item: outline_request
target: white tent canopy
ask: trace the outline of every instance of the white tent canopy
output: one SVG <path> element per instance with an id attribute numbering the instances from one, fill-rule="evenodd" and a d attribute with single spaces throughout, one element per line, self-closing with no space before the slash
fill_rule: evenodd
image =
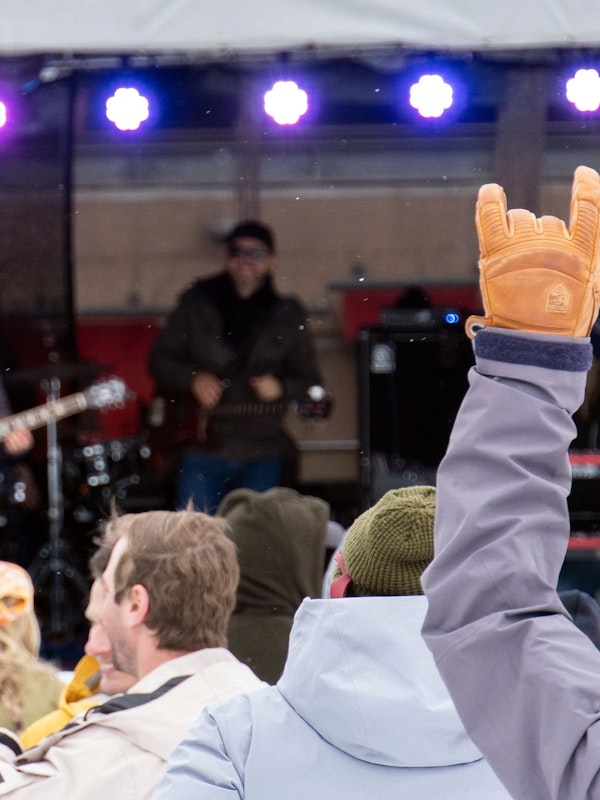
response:
<path id="1" fill-rule="evenodd" d="M 0 55 L 10 56 L 37 53 L 143 53 L 176 52 L 222 54 L 233 52 L 262 52 L 316 48 L 390 47 L 473 50 L 590 47 L 600 43 L 600 2 L 593 0 L 423 0 L 408 3 L 404 0 L 191 0 L 28 0 L 3 0 L 0 23 Z"/>

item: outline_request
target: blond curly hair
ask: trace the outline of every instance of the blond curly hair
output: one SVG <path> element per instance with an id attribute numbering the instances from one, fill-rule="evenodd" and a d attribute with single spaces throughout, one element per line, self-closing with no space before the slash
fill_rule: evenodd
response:
<path id="1" fill-rule="evenodd" d="M 40 640 L 40 629 L 35 613 L 31 610 L 22 616 L 0 627 L 0 704 L 10 720 L 12 729 L 19 733 L 24 727 L 22 716 L 23 694 L 24 687 L 34 679 L 57 674 L 51 665 L 39 660 Z M 4 601 L 8 606 L 11 599 L 4 597 Z"/>

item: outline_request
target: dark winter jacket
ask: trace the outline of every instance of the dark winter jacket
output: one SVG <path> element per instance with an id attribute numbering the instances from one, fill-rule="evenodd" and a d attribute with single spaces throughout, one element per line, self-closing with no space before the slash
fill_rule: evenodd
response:
<path id="1" fill-rule="evenodd" d="M 192 376 L 199 371 L 212 373 L 228 383 L 217 410 L 208 414 L 206 446 L 216 455 L 232 458 L 256 458 L 282 456 L 287 444 L 282 420 L 291 401 L 302 399 L 310 386 L 322 383 L 304 309 L 296 299 L 277 295 L 269 282 L 247 301 L 237 297 L 227 272 L 198 281 L 183 294 L 158 338 L 150 356 L 148 367 L 161 392 L 172 399 L 194 403 L 189 389 Z M 248 382 L 250 378 L 270 373 L 281 381 L 285 392 L 281 403 L 260 404 Z M 175 403 L 179 410 L 181 425 L 189 424 L 180 403 Z"/>

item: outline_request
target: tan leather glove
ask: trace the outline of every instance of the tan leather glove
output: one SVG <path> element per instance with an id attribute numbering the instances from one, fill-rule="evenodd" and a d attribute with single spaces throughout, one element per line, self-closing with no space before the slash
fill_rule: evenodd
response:
<path id="1" fill-rule="evenodd" d="M 600 284 L 599 254 L 600 210 L 600 176 L 591 168 L 580 166 L 575 170 L 568 231 L 562 220 L 551 216 L 536 217 L 529 211 L 522 209 L 507 211 L 506 197 L 502 187 L 496 184 L 484 184 L 479 191 L 476 212 L 476 221 L 480 250 L 480 287 L 486 317 L 471 316 L 466 323 L 466 332 L 472 338 L 483 325 L 531 332 L 579 337 L 588 336 L 598 315 Z"/>

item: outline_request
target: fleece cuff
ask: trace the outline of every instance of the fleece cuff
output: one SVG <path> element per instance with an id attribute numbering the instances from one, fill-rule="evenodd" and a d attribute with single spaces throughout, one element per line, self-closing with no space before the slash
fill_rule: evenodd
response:
<path id="1" fill-rule="evenodd" d="M 510 331 L 497 328 L 493 329 L 482 329 L 475 335 L 474 348 L 477 358 L 500 362 L 571 372 L 586 372 L 591 365 L 592 355 L 592 348 L 588 338 L 576 338 Z"/>

